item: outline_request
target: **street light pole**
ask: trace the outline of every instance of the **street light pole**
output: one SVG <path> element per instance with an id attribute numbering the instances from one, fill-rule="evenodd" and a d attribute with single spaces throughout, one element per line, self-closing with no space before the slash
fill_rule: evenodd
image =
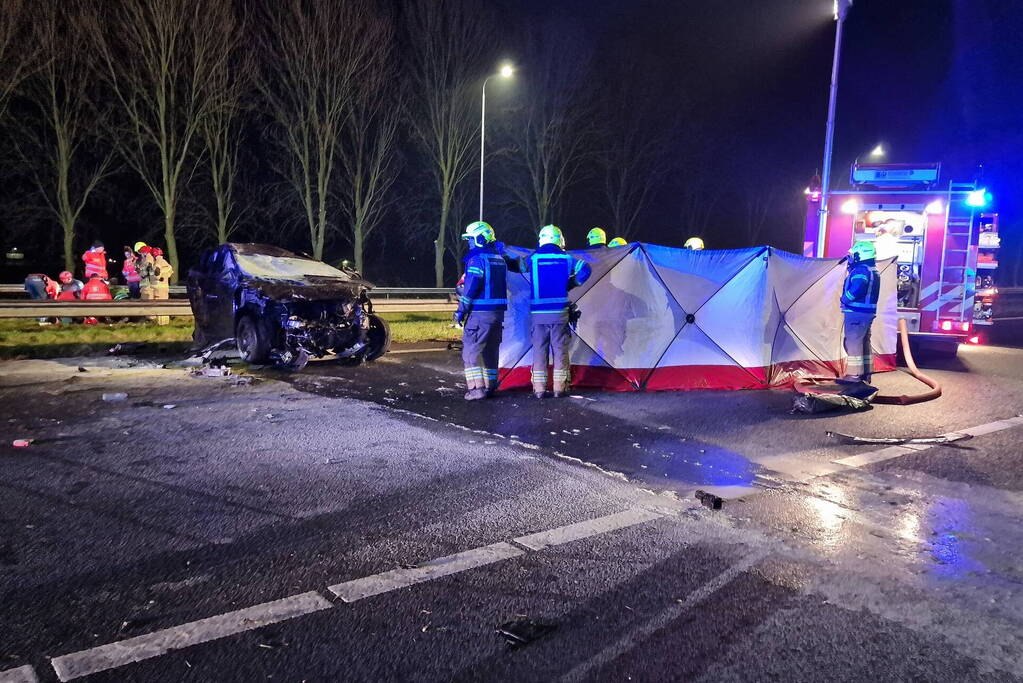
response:
<path id="1" fill-rule="evenodd" d="M 836 31 L 829 97 L 824 156 L 822 168 L 822 190 L 819 214 L 820 218 L 816 248 L 817 257 L 823 257 L 828 215 L 828 203 L 829 199 L 832 155 L 841 49 L 844 22 L 853 0 L 835 0 L 835 9 Z"/>
<path id="2" fill-rule="evenodd" d="M 482 88 L 481 105 L 480 152 L 480 171 L 479 194 L 479 221 L 483 221 L 484 172 L 485 150 L 485 128 L 486 106 L 486 84 L 494 75 L 498 75 L 503 78 L 510 78 L 515 71 L 511 65 L 505 64 L 500 69 L 498 74 L 493 74 L 485 78 Z"/>
<path id="3" fill-rule="evenodd" d="M 479 198 L 479 221 L 483 221 L 484 170 L 485 146 L 485 123 L 486 101 L 486 85 L 492 76 L 488 76 L 483 82 L 481 103 L 480 158 Z"/>

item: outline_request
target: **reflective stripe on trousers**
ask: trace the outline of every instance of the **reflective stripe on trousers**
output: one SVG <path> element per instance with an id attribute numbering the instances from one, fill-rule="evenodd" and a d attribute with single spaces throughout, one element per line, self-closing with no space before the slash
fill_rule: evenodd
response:
<path id="1" fill-rule="evenodd" d="M 496 385 L 498 373 L 499 354 L 503 333 L 503 315 L 492 312 L 474 312 L 469 315 L 464 325 L 462 356 L 467 382 L 484 381 L 488 387 Z"/>
<path id="2" fill-rule="evenodd" d="M 555 390 L 563 390 L 570 384 L 570 360 L 571 334 L 568 322 L 542 323 L 533 322 L 531 332 L 533 359 L 531 378 L 535 390 L 546 386 L 547 378 L 548 352 L 553 366 L 553 383 Z"/>
<path id="3" fill-rule="evenodd" d="M 845 312 L 844 317 L 844 350 L 847 355 L 846 364 L 846 375 L 858 377 L 866 382 L 870 380 L 873 369 L 873 359 L 871 347 L 871 326 L 875 316 L 868 314 L 856 312 Z"/>

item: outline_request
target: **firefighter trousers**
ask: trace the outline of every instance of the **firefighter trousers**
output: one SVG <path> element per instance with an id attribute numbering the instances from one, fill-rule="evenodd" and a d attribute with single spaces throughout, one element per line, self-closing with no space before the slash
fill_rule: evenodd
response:
<path id="1" fill-rule="evenodd" d="M 475 388 L 483 388 L 490 392 L 497 388 L 498 374 L 499 352 L 503 334 L 503 313 L 495 312 L 474 312 L 469 315 L 464 324 L 462 356 L 467 386 L 470 391 Z"/>
<path id="2" fill-rule="evenodd" d="M 533 359 L 531 376 L 533 391 L 537 393 L 546 391 L 547 383 L 548 352 L 553 368 L 552 383 L 554 392 L 565 392 L 570 383 L 570 358 L 571 336 L 568 319 L 556 322 L 546 322 L 534 319 L 532 323 L 531 336 Z"/>
<path id="3" fill-rule="evenodd" d="M 845 311 L 844 316 L 844 350 L 847 355 L 846 368 L 846 378 L 857 378 L 865 382 L 870 382 L 873 369 L 873 357 L 871 347 L 871 326 L 875 316 L 867 313 Z"/>

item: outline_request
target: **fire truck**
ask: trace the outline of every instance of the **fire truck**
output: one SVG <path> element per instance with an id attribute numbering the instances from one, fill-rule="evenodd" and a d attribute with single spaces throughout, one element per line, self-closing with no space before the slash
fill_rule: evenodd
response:
<path id="1" fill-rule="evenodd" d="M 845 256 L 853 243 L 864 239 L 875 243 L 878 261 L 896 257 L 898 272 L 898 308 L 900 317 L 906 320 L 914 348 L 923 352 L 955 353 L 961 343 L 978 344 L 984 340 L 985 332 L 993 322 L 993 309 L 998 292 L 996 275 L 999 245 L 998 214 L 991 211 L 992 195 L 976 182 L 942 181 L 940 163 L 916 164 L 852 164 L 849 190 L 832 190 L 824 201 L 820 187 L 808 186 L 804 256 L 834 258 Z"/>

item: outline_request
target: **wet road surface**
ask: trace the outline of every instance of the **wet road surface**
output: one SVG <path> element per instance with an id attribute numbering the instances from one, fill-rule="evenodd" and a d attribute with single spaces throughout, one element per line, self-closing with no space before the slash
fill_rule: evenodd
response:
<path id="1" fill-rule="evenodd" d="M 538 401 L 521 392 L 466 405 L 456 353 L 400 353 L 359 369 L 317 362 L 296 376 L 259 371 L 253 384 L 195 377 L 131 359 L 4 363 L 0 373 L 5 437 L 0 457 L 0 681 L 17 680 L 694 680 L 698 681 L 1023 680 L 1023 459 L 1018 444 L 1023 436 L 1023 351 L 974 348 L 934 372 L 947 393 L 937 402 L 909 407 L 879 406 L 863 414 L 804 418 L 788 415 L 788 392 L 580 393 L 569 399 Z M 869 436 L 921 436 L 981 427 L 970 441 L 849 460 L 884 448 L 841 444 L 824 434 L 829 430 Z M 534 642 L 513 648 L 494 632 L 501 623 L 536 620 L 552 627 Z M 712 512 L 691 500 L 696 487 L 724 494 L 724 509 Z M 913 380 L 893 374 L 876 378 L 885 392 L 913 391 Z M 124 390 L 128 401 L 104 402 L 101 393 Z M 8 445 L 19 436 L 38 439 L 27 449 Z"/>

